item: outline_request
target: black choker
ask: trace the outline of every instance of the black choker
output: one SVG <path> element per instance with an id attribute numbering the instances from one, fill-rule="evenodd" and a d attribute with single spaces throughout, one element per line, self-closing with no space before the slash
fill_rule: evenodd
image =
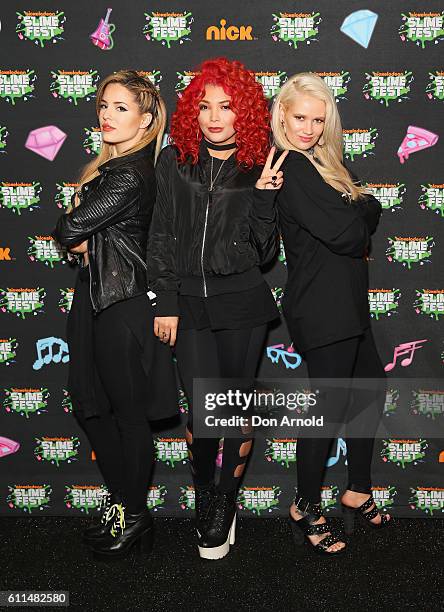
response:
<path id="1" fill-rule="evenodd" d="M 216 151 L 222 151 L 229 150 L 233 149 L 237 147 L 237 146 L 236 142 L 232 143 L 221 145 L 216 144 L 211 142 L 204 138 L 204 142 L 208 149 L 210 149 Z"/>

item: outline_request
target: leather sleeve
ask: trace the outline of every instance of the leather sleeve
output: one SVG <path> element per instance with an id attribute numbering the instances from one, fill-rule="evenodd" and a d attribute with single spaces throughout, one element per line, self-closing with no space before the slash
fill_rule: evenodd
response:
<path id="1" fill-rule="evenodd" d="M 369 229 L 364 218 L 358 211 L 356 206 L 346 204 L 338 191 L 325 182 L 312 163 L 302 154 L 291 152 L 284 163 L 284 183 L 278 197 L 279 204 L 285 211 L 288 216 L 322 242 L 333 252 L 337 254 L 358 257 L 364 256 L 369 242 Z"/>
<path id="2" fill-rule="evenodd" d="M 174 148 L 166 147 L 159 157 L 156 169 L 157 192 L 149 234 L 147 253 L 147 268 L 148 286 L 157 296 L 155 310 L 156 316 L 179 316 L 178 297 L 179 279 L 176 272 L 176 239 L 174 231 L 174 207 L 173 196 L 171 192 L 171 172 L 176 162 Z"/>
<path id="3" fill-rule="evenodd" d="M 80 205 L 68 213 L 61 216 L 58 221 L 52 235 L 60 244 L 68 247 L 73 246 L 87 239 L 92 235 L 118 222 L 130 217 L 136 212 L 141 194 L 141 180 L 137 172 L 127 166 L 118 170 L 107 173 L 101 183 L 89 191 L 88 184 L 84 185 Z"/>

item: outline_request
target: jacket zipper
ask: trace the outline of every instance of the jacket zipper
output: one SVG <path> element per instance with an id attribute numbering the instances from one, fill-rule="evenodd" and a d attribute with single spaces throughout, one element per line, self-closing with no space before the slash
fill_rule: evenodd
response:
<path id="1" fill-rule="evenodd" d="M 147 265 L 138 254 L 131 249 L 125 242 L 120 239 L 118 239 L 118 242 L 128 251 L 135 256 L 137 260 L 141 263 L 145 270 L 147 270 Z"/>
<path id="2" fill-rule="evenodd" d="M 210 199 L 211 196 L 209 192 L 208 196 L 206 208 L 205 220 L 203 238 L 202 242 L 201 257 L 201 266 L 203 281 L 204 297 L 207 297 L 207 288 L 203 261 L 204 257 L 204 253 L 206 234 L 208 218 Z"/>

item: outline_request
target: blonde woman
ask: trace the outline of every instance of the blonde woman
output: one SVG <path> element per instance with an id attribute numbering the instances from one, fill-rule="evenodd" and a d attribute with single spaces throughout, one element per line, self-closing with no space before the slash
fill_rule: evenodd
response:
<path id="1" fill-rule="evenodd" d="M 106 559 L 126 556 L 134 545 L 143 543 L 146 550 L 152 546 L 152 519 L 145 504 L 154 452 L 149 420 L 167 417 L 177 413 L 177 399 L 170 347 L 157 342 L 152 332 L 154 310 L 147 296 L 146 261 L 147 239 L 156 192 L 154 161 L 159 152 L 166 121 L 165 105 L 152 83 L 136 71 L 122 70 L 102 80 L 97 93 L 97 113 L 104 143 L 98 158 L 86 166 L 80 178 L 80 187 L 71 210 L 60 217 L 53 233 L 54 238 L 78 256 L 81 263 L 67 330 L 70 355 L 69 389 L 73 402 L 75 416 L 89 439 L 108 491 L 100 522 L 89 527 L 84 534 L 85 541 L 91 545 L 96 555 Z"/>
<path id="2" fill-rule="evenodd" d="M 286 179 L 278 197 L 278 210 L 288 269 L 288 276 L 283 303 L 283 310 L 292 341 L 305 358 L 310 378 L 361 378 L 384 379 L 384 372 L 371 332 L 367 292 L 368 288 L 367 251 L 371 234 L 375 231 L 382 208 L 375 198 L 367 194 L 343 164 L 341 122 L 333 95 L 322 79 L 312 73 L 302 73 L 289 78 L 275 100 L 272 115 L 272 127 L 277 148 L 290 150 L 283 167 Z M 295 540 L 301 542 L 308 539 L 314 551 L 326 555 L 339 555 L 345 550 L 345 543 L 332 534 L 320 509 L 320 489 L 331 440 L 303 437 L 298 440 L 297 457 L 298 494 L 289 511 Z M 358 512 L 368 526 L 381 527 L 387 523 L 390 517 L 377 511 L 371 492 L 370 473 L 375 422 L 368 423 L 366 437 L 347 439 L 349 484 L 341 499 L 346 519 L 346 532 L 351 532 L 354 515 Z M 339 395 L 334 396 L 333 405 L 346 397 Z M 374 398 L 380 410 L 381 394 Z"/>

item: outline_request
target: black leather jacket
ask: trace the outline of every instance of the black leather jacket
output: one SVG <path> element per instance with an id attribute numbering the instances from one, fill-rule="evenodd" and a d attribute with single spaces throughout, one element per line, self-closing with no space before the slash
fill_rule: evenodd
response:
<path id="1" fill-rule="evenodd" d="M 99 166 L 100 175 L 82 186 L 80 194 L 80 205 L 71 212 L 60 217 L 52 236 L 61 244 L 69 248 L 88 239 L 88 250 L 90 273 L 90 290 L 93 309 L 96 314 L 116 302 L 137 296 L 147 292 L 146 261 L 147 238 L 155 199 L 156 185 L 153 162 L 153 144 L 149 143 L 146 147 L 128 155 L 114 158 Z"/>
<path id="2" fill-rule="evenodd" d="M 225 162 L 212 191 L 208 191 L 211 157 L 202 141 L 197 164 L 177 164 L 177 150 L 171 145 L 162 150 L 156 168 L 157 194 L 149 238 L 147 262 L 149 285 L 157 295 L 156 316 L 170 316 L 178 314 L 177 294 L 209 296 L 245 290 L 264 282 L 258 266 L 271 260 L 277 251 L 278 238 L 277 229 L 277 215 L 274 203 L 277 191 L 271 190 L 258 190 L 254 186 L 261 173 L 261 168 L 256 166 L 247 171 L 239 167 L 233 155 Z"/>

